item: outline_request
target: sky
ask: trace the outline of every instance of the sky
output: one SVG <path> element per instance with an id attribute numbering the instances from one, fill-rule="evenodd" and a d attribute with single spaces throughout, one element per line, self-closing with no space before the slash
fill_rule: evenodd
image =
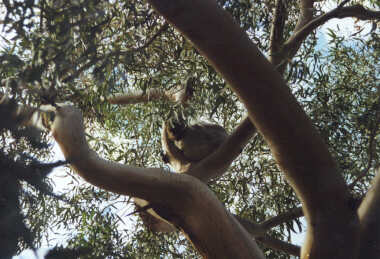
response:
<path id="1" fill-rule="evenodd" d="M 343 36 L 347 36 L 355 32 L 353 28 L 355 24 L 353 19 L 347 18 L 343 19 L 333 19 L 321 27 L 318 33 L 318 43 L 317 48 L 323 49 L 328 46 L 329 38 L 326 31 L 330 28 L 335 30 L 339 25 L 339 30 L 336 30 L 337 34 Z M 55 187 L 54 191 L 58 193 L 64 190 L 71 178 L 66 175 L 65 171 L 58 167 L 51 175 L 52 178 L 55 179 Z M 15 259 L 29 259 L 42 258 L 48 249 L 46 245 L 38 250 L 37 258 L 31 250 L 24 251 L 20 255 L 12 257 Z M 298 234 L 292 233 L 292 242 L 301 246 L 305 236 L 305 232 Z M 55 144 L 53 149 L 54 157 L 53 161 L 59 160 L 63 160 L 64 158 L 57 144 Z M 0 26 L 0 36 L 10 39 L 12 38 L 12 35 L 5 35 Z M 331 10 L 336 4 L 327 3 L 326 10 Z M 364 35 L 369 32 L 371 26 L 367 26 L 365 30 L 361 33 Z M 0 37 L 0 47 L 5 46 L 4 42 Z M 0 20 L 5 15 L 0 8 Z M 303 222 L 305 227 L 307 225 Z M 63 242 L 65 240 L 60 240 Z"/>

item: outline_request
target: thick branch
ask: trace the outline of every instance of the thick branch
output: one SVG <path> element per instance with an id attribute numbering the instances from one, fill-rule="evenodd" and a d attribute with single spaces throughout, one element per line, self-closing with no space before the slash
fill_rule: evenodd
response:
<path id="1" fill-rule="evenodd" d="M 84 135 L 83 119 L 80 111 L 70 106 L 58 107 L 52 128 L 52 132 L 62 151 L 67 160 L 71 162 L 72 168 L 88 182 L 104 189 L 114 192 L 138 197 L 150 202 L 158 214 L 180 228 L 204 257 L 209 258 L 263 258 L 262 254 L 247 232 L 240 225 L 226 210 L 207 186 L 195 178 L 184 174 L 171 174 L 156 168 L 139 168 L 104 160 L 93 151 L 89 147 Z"/>
<path id="2" fill-rule="evenodd" d="M 313 0 L 299 0 L 300 10 L 300 15 L 298 18 L 297 25 L 296 23 L 295 31 L 297 31 L 310 21 L 313 17 L 313 13 L 314 9 L 313 5 L 315 1 Z"/>
<path id="3" fill-rule="evenodd" d="M 237 215 L 233 215 L 246 230 L 246 231 L 254 237 L 258 237 L 263 236 L 265 235 L 267 230 L 263 228 L 261 224 L 259 224 L 252 222 Z"/>
<path id="4" fill-rule="evenodd" d="M 380 170 L 378 170 L 377 174 L 372 182 L 372 187 L 367 193 L 358 210 L 359 217 L 360 221 L 360 259 L 375 258 L 380 258 L 380 220 L 379 222 L 380 214 Z"/>
<path id="5" fill-rule="evenodd" d="M 141 90 L 132 91 L 122 94 L 116 94 L 118 95 L 108 97 L 108 101 L 112 104 L 124 105 L 151 102 L 149 101 L 165 100 L 178 103 L 185 105 L 193 95 L 193 86 L 189 80 L 185 85 L 177 85 L 172 88 L 168 90 L 164 90 L 156 88 L 147 89 L 145 92 Z"/>
<path id="6" fill-rule="evenodd" d="M 195 177 L 196 177 L 205 183 L 215 177 L 220 176 L 225 173 L 231 164 L 235 159 L 242 151 L 245 146 L 256 132 L 255 128 L 249 119 L 250 118 L 245 118 L 243 121 L 216 151 L 190 169 L 186 173 Z"/>
<path id="7" fill-rule="evenodd" d="M 284 46 L 284 49 L 293 48 L 298 44 L 304 40 L 311 32 L 328 21 L 333 18 L 340 18 L 355 17 L 364 20 L 376 19 L 380 19 L 380 11 L 374 11 L 368 10 L 364 8 L 360 5 L 355 5 L 355 6 L 336 8 L 331 11 L 327 13 L 317 17 L 295 32 L 287 41 Z"/>
<path id="8" fill-rule="evenodd" d="M 282 61 L 281 52 L 280 54 L 281 47 L 284 41 L 283 36 L 284 27 L 287 15 L 287 11 L 285 6 L 283 0 L 276 0 L 274 15 L 274 18 L 271 26 L 270 45 L 270 58 L 273 65 L 276 66 Z"/>
<path id="9" fill-rule="evenodd" d="M 314 4 L 314 0 L 299 0 L 300 10 L 300 15 L 299 15 L 297 23 L 294 30 L 297 31 L 310 21 L 313 17 L 313 13 L 314 9 L 313 4 Z M 278 58 L 277 63 L 273 63 L 276 65 L 278 71 L 282 74 L 283 74 L 285 70 L 289 60 L 293 57 L 301 45 L 301 41 L 300 40 L 293 48 L 291 52 L 284 44 L 283 44 L 281 48 L 281 53 L 278 53 Z"/>
<path id="10" fill-rule="evenodd" d="M 176 1 L 166 0 L 148 0 L 152 5 L 171 23 L 184 34 L 224 77 L 246 106 L 250 119 L 268 143 L 276 160 L 303 203 L 303 207 L 308 224 L 308 232 L 306 245 L 303 249 L 304 256 L 311 258 L 354 258 L 357 246 L 357 219 L 356 214 L 348 205 L 348 190 L 326 146 L 306 115 L 293 96 L 280 76 L 247 36 L 224 10 L 217 6 L 216 2 L 211 0 Z M 333 226 L 335 235 L 330 234 Z M 342 249 L 335 249 L 338 245 Z"/>
<path id="11" fill-rule="evenodd" d="M 263 244 L 266 247 L 285 252 L 286 253 L 299 257 L 301 253 L 301 249 L 299 246 L 288 243 L 284 241 L 273 238 L 267 235 L 264 235 L 266 236 L 256 238 L 256 240 Z"/>
<path id="12" fill-rule="evenodd" d="M 350 17 L 356 18 L 362 20 L 376 20 L 380 19 L 380 11 L 377 11 L 366 9 L 361 5 L 357 5 L 349 6 L 338 9 L 337 13 L 335 18 L 341 18 L 339 19 Z"/>
<path id="13" fill-rule="evenodd" d="M 233 216 L 239 221 L 239 222 L 248 232 L 250 234 L 258 241 L 260 242 L 266 247 L 282 251 L 292 255 L 299 256 L 300 254 L 300 247 L 295 245 L 290 244 L 281 240 L 276 239 L 266 235 L 267 230 L 263 224 L 257 224 L 236 215 Z"/>
<path id="14" fill-rule="evenodd" d="M 297 218 L 298 218 L 304 215 L 303 214 L 302 208 L 296 208 L 294 209 L 289 211 L 271 218 L 261 223 L 255 223 L 240 217 L 241 216 L 234 215 L 234 216 L 239 222 L 252 236 L 257 237 L 261 237 L 265 235 L 270 229 L 281 224 L 292 221 Z"/>
<path id="15" fill-rule="evenodd" d="M 281 224 L 291 221 L 295 219 L 303 216 L 303 212 L 301 207 L 297 208 L 296 208 L 289 211 L 266 220 L 260 224 L 263 228 L 264 229 L 267 231 L 272 228 Z"/>
<path id="16" fill-rule="evenodd" d="M 239 216 L 235 215 L 234 216 L 240 223 L 249 233 L 255 237 L 263 236 L 267 231 L 274 227 L 284 223 L 292 221 L 295 219 L 303 216 L 303 212 L 301 207 L 297 208 L 296 208 L 284 213 L 271 218 L 261 223 L 254 223 Z"/>
<path id="17" fill-rule="evenodd" d="M 362 5 L 357 5 L 346 7 L 342 7 L 341 5 L 329 12 L 319 16 L 310 21 L 310 20 L 298 28 L 296 28 L 295 33 L 284 43 L 283 50 L 287 52 L 282 55 L 288 58 L 294 56 L 298 49 L 301 44 L 311 32 L 328 21 L 333 18 L 340 18 L 354 17 L 363 20 L 380 19 L 380 11 L 374 11 L 366 9 Z"/>
<path id="18" fill-rule="evenodd" d="M 58 107 L 54 122 L 51 128 L 54 137 L 60 146 L 65 158 L 70 161 L 72 166 L 76 172 L 89 182 L 104 189 L 118 193 L 128 195 L 134 194 L 135 196 L 147 199 L 154 199 L 154 195 L 150 195 L 146 190 L 150 186 L 144 186 L 144 188 L 134 186 L 140 182 L 146 182 L 157 181 L 157 176 L 166 175 L 164 171 L 160 169 L 145 169 L 123 165 L 104 160 L 97 156 L 95 152 L 91 150 L 85 138 L 83 123 L 83 119 L 80 111 L 70 106 Z M 130 179 L 125 179 L 122 173 L 130 176 Z"/>

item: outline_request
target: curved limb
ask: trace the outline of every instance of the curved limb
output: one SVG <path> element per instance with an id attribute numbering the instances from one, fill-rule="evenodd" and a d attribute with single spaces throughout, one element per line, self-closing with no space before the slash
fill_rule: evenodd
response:
<path id="1" fill-rule="evenodd" d="M 245 146 L 254 135 L 256 133 L 256 129 L 248 117 L 247 116 L 240 124 L 227 138 L 221 146 L 210 155 L 196 164 L 192 165 L 190 169 L 186 173 L 206 182 L 215 177 L 223 175 L 227 170 L 231 164 L 241 152 Z"/>
<path id="2" fill-rule="evenodd" d="M 71 106 L 58 107 L 54 121 L 51 128 L 54 137 L 58 143 L 66 159 L 70 161 L 73 170 L 90 183 L 107 190 L 121 194 L 137 197 L 149 201 L 160 209 L 158 214 L 180 228 L 201 254 L 207 258 L 264 258 L 259 248 L 237 221 L 233 218 L 207 186 L 195 178 L 184 174 L 170 174 L 158 168 L 141 168 L 120 164 L 102 159 L 90 148 L 85 138 L 82 114 L 79 110 Z"/>
<path id="3" fill-rule="evenodd" d="M 267 142 L 279 166 L 302 202 L 305 215 L 308 225 L 306 241 L 302 249 L 302 258 L 355 258 L 358 246 L 358 219 L 355 211 L 349 205 L 349 192 L 333 158 L 330 154 L 327 147 L 307 116 L 292 94 L 280 75 L 252 42 L 244 31 L 236 24 L 228 13 L 218 6 L 215 0 L 174 1 L 166 0 L 148 0 L 159 13 L 185 35 L 223 76 L 244 104 L 248 111 L 249 117 Z M 337 250 L 337 245 L 342 248 Z"/>

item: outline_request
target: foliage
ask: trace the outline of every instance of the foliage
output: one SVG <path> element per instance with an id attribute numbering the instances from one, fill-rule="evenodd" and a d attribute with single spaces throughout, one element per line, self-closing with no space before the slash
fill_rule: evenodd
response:
<path id="1" fill-rule="evenodd" d="M 162 19 L 145 1 L 53 0 L 36 1 L 2 1 L 6 13 L 4 20 L 4 31 L 13 38 L 6 41 L 0 61 L 0 71 L 3 93 L 7 93 L 20 103 L 37 106 L 54 102 L 72 102 L 84 112 L 91 146 L 106 158 L 123 163 L 146 167 L 166 167 L 160 159 L 160 129 L 162 121 L 173 114 L 183 114 L 190 120 L 210 120 L 218 123 L 230 131 L 238 125 L 244 114 L 243 107 L 226 83 L 189 42 Z M 319 47 L 315 32 L 308 37 L 284 74 L 291 89 L 325 139 L 336 159 L 348 183 L 355 183 L 351 189 L 359 198 L 365 193 L 380 153 L 379 136 L 380 105 L 376 62 L 379 58 L 379 41 L 376 29 L 363 38 L 361 33 L 343 38 L 331 30 L 329 48 Z M 13 181 L 14 191 L 7 204 L 12 203 L 18 216 L 22 211 L 35 239 L 27 241 L 30 247 L 49 243 L 49 236 L 57 229 L 62 229 L 66 248 L 56 248 L 57 251 L 71 252 L 82 258 L 196 258 L 197 254 L 179 233 L 167 235 L 149 233 L 134 216 L 125 217 L 125 210 L 133 210 L 126 199 L 84 184 L 78 186 L 75 181 L 70 185 L 71 191 L 63 196 L 65 201 L 36 192 L 29 186 L 19 185 L 19 181 Z M 300 202 L 284 179 L 262 138 L 254 138 L 224 176 L 209 185 L 230 211 L 254 222 L 259 222 L 299 206 Z M 269 54 L 270 29 L 275 1 L 240 1 L 218 0 L 219 4 L 232 15 L 262 52 Z M 191 77 L 197 78 L 191 105 L 184 107 L 163 101 L 119 107 L 110 105 L 106 100 L 109 95 L 132 90 L 154 88 L 170 89 L 187 81 Z M 8 131 L 2 131 L 2 145 L 10 148 L 2 150 L 13 163 L 18 155 L 27 153 L 36 158 L 47 160 L 49 156 L 46 149 L 35 148 Z M 296 25 L 299 7 L 296 1 L 287 1 L 288 14 L 283 37 L 288 38 Z M 285 240 L 289 238 L 289 233 L 301 231 L 302 224 L 296 219 L 297 230 L 292 221 L 274 228 L 270 235 Z M 266 249 L 267 258 L 290 258 L 286 254 Z M 26 245 L 20 245 L 11 252 L 20 251 Z M 22 226 L 21 219 L 11 224 Z"/>
<path id="2" fill-rule="evenodd" d="M 0 150 L 0 167 L 2 170 L 0 176 L 0 212 L 1 226 L 0 249 L 2 258 L 8 258 L 21 249 L 26 247 L 33 248 L 35 247 L 33 239 L 37 239 L 39 235 L 46 226 L 40 223 L 43 217 L 28 222 L 33 216 L 41 205 L 44 200 L 39 201 L 42 194 L 58 199 L 62 198 L 52 193 L 51 186 L 46 180 L 46 176 L 51 172 L 53 168 L 62 164 L 62 162 L 52 163 L 42 163 L 26 152 L 35 153 L 33 155 L 46 156 L 45 152 L 48 147 L 46 143 L 41 142 L 42 141 L 41 131 L 31 127 L 21 127 L 21 122 L 26 119 L 25 111 L 20 112 L 14 100 L 8 100 L 5 98 L 1 98 L 0 103 L 0 132 L 2 136 L 2 147 Z"/>

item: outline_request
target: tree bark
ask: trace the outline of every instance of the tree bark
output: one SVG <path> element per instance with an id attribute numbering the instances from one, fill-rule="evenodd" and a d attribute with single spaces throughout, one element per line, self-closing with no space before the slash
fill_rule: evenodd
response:
<path id="1" fill-rule="evenodd" d="M 367 193 L 358 210 L 358 213 L 360 221 L 360 252 L 359 257 L 360 259 L 375 258 L 380 258 L 380 225 L 379 221 L 380 215 L 380 171 L 379 169 L 376 176 L 373 180 L 371 189 Z"/>
<path id="2" fill-rule="evenodd" d="M 73 169 L 88 182 L 101 188 L 121 194 L 133 196 L 149 201 L 157 213 L 163 218 L 169 221 L 182 230 L 185 235 L 189 239 L 204 258 L 264 258 L 260 250 L 250 236 L 230 214 L 206 185 L 194 177 L 184 174 L 172 174 L 157 168 L 140 168 L 116 163 L 102 159 L 90 148 L 85 138 L 82 115 L 80 111 L 71 106 L 58 107 L 51 130 L 65 157 L 70 163 Z"/>
<path id="3" fill-rule="evenodd" d="M 245 118 L 235 129 L 232 133 L 217 150 L 210 155 L 193 166 L 185 173 L 198 178 L 199 179 L 204 182 L 207 182 L 213 178 L 223 175 L 227 170 L 231 164 L 242 151 L 243 149 L 256 132 L 256 130 L 254 126 L 249 119 L 250 118 Z"/>
<path id="4" fill-rule="evenodd" d="M 268 143 L 276 160 L 303 204 L 303 208 L 308 224 L 308 233 L 302 254 L 303 258 L 355 258 L 358 245 L 358 222 L 356 213 L 349 205 L 349 192 L 326 146 L 306 115 L 293 96 L 279 74 L 226 12 L 217 6 L 216 2 L 212 0 L 177 1 L 163 0 L 149 0 L 155 9 L 164 16 L 166 20 L 183 33 L 223 76 L 245 105 L 248 111 L 249 117 Z"/>

